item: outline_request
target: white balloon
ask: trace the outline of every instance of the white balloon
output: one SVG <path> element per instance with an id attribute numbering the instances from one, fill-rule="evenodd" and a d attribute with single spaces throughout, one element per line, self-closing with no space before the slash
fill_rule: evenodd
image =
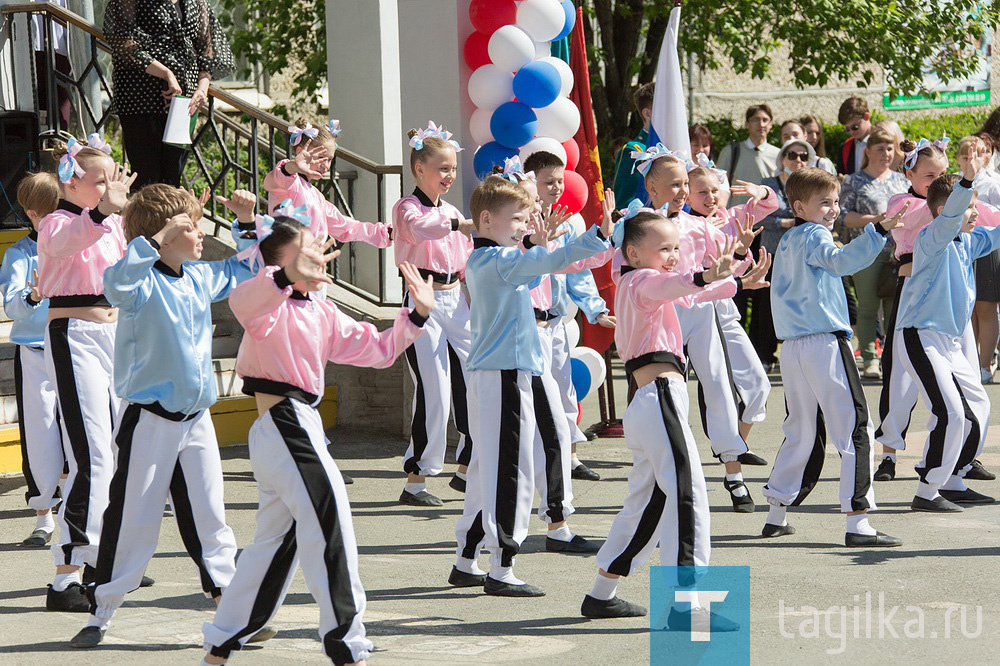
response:
<path id="1" fill-rule="evenodd" d="M 522 0 L 518 6 L 516 16 L 516 24 L 531 36 L 537 42 L 550 41 L 559 35 L 566 23 L 566 15 L 559 0 Z"/>
<path id="2" fill-rule="evenodd" d="M 559 97 L 553 103 L 546 107 L 535 109 L 538 122 L 536 135 L 550 137 L 560 142 L 569 140 L 576 134 L 580 126 L 581 118 L 579 110 L 571 100 L 565 97 Z"/>
<path id="3" fill-rule="evenodd" d="M 571 216 L 566 222 L 573 227 L 573 237 L 578 238 L 586 233 L 587 229 L 584 218 L 578 213 Z"/>
<path id="4" fill-rule="evenodd" d="M 490 38 L 488 44 L 488 52 L 491 60 L 498 67 L 508 72 L 514 72 L 535 58 L 535 45 L 531 37 L 516 25 L 506 25 L 498 29 Z"/>
<path id="5" fill-rule="evenodd" d="M 513 74 L 505 69 L 492 64 L 488 64 L 480 67 L 474 71 L 470 77 L 468 85 L 469 96 L 472 101 L 479 109 L 491 112 L 502 104 L 512 100 L 514 96 L 512 88 Z"/>
<path id="6" fill-rule="evenodd" d="M 534 42 L 535 50 L 535 59 L 540 60 L 551 56 L 551 42 L 545 41 L 547 42 Z"/>
<path id="7" fill-rule="evenodd" d="M 582 360 L 590 372 L 592 382 L 591 385 L 591 392 L 595 392 L 599 386 L 603 383 L 606 377 L 606 366 L 603 357 L 594 349 L 587 347 L 576 347 L 571 352 L 571 357 Z"/>
<path id="8" fill-rule="evenodd" d="M 560 96 L 569 96 L 573 88 L 574 82 L 574 76 L 571 68 L 565 61 L 558 57 L 548 56 L 539 60 L 542 62 L 546 62 L 554 66 L 559 72 L 562 84 L 560 92 Z"/>
<path id="9" fill-rule="evenodd" d="M 479 108 L 472 113 L 469 123 L 470 133 L 477 145 L 484 145 L 494 140 L 490 127 L 490 122 L 492 114 L 492 110 Z"/>
<path id="10" fill-rule="evenodd" d="M 560 142 L 548 137 L 535 137 L 521 148 L 519 154 L 522 163 L 532 154 L 536 152 L 543 151 L 549 152 L 559 157 L 565 165 L 567 157 L 565 149 Z"/>
<path id="11" fill-rule="evenodd" d="M 568 342 L 571 349 L 575 348 L 579 342 L 581 334 L 579 326 L 575 319 L 564 319 L 565 323 L 565 331 Z"/>

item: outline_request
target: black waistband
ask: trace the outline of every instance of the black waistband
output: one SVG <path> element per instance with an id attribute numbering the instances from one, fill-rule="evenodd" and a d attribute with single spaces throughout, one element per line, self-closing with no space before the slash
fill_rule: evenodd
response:
<path id="1" fill-rule="evenodd" d="M 96 306 L 111 307 L 109 303 L 104 295 L 93 295 L 88 294 L 84 295 L 53 296 L 49 298 L 49 308 L 60 308 L 81 307 Z"/>
<path id="2" fill-rule="evenodd" d="M 903 265 L 908 264 L 913 262 L 913 252 L 901 254 L 898 258 L 898 260 L 902 266 Z"/>
<path id="3" fill-rule="evenodd" d="M 633 374 L 640 369 L 648 365 L 659 363 L 669 363 L 675 365 L 682 374 L 685 371 L 686 365 L 683 359 L 677 355 L 667 351 L 656 351 L 643 354 L 625 362 L 625 369 L 628 374 Z"/>
<path id="4" fill-rule="evenodd" d="M 460 275 L 456 273 L 440 273 L 426 269 L 418 269 L 421 276 L 425 278 L 430 277 L 434 283 L 445 285 L 449 285 L 452 284 L 460 279 Z"/>
<path id="5" fill-rule="evenodd" d="M 533 308 L 535 317 L 537 321 L 546 322 L 560 318 L 562 316 L 553 309 L 546 310 L 542 310 L 538 308 Z"/>
<path id="6" fill-rule="evenodd" d="M 320 402 L 321 396 L 310 393 L 300 388 L 288 383 L 259 378 L 245 377 L 243 381 L 243 393 L 253 396 L 257 393 L 263 393 L 291 398 L 312 406 L 316 406 Z"/>
<path id="7" fill-rule="evenodd" d="M 185 414 L 177 412 L 173 412 L 166 410 L 158 401 L 150 404 L 143 404 L 133 403 L 141 408 L 150 412 L 162 418 L 175 422 L 184 422 L 192 420 L 199 416 L 203 410 L 190 414 Z"/>

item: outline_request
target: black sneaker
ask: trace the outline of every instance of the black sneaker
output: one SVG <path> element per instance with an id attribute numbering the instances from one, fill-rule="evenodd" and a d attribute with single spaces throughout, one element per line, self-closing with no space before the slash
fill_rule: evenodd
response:
<path id="1" fill-rule="evenodd" d="M 980 461 L 976 458 L 971 465 L 971 468 L 964 478 L 967 480 L 983 480 L 988 481 L 997 479 L 996 474 L 995 474 L 986 469 Z"/>
<path id="2" fill-rule="evenodd" d="M 467 480 L 454 475 L 449 482 L 449 487 L 450 487 L 458 492 L 465 493 L 467 485 Z"/>
<path id="3" fill-rule="evenodd" d="M 459 570 L 454 565 L 447 582 L 454 587 L 481 587 L 485 584 L 486 574 L 473 574 L 464 572 Z"/>
<path id="4" fill-rule="evenodd" d="M 884 457 L 880 463 L 873 477 L 874 481 L 889 481 L 894 479 L 895 475 L 895 470 L 896 464 L 890 457 Z"/>
<path id="5" fill-rule="evenodd" d="M 678 611 L 672 607 L 668 616 L 666 629 L 673 631 L 679 631 L 690 632 L 692 624 L 692 615 L 707 616 L 709 626 L 712 633 L 719 632 L 731 632 L 740 630 L 739 624 L 725 617 L 700 607 L 685 611 Z"/>
<path id="6" fill-rule="evenodd" d="M 965 511 L 961 507 L 942 496 L 938 496 L 933 500 L 929 500 L 915 496 L 911 503 L 911 510 L 925 512 L 952 513 Z"/>
<path id="7" fill-rule="evenodd" d="M 425 489 L 415 494 L 410 493 L 404 490 L 399 497 L 399 503 L 410 506 L 427 507 L 443 506 L 442 500 L 426 491 Z"/>
<path id="8" fill-rule="evenodd" d="M 592 430 L 588 430 L 583 432 L 588 441 L 594 441 L 598 439 L 598 435 L 594 432 Z"/>
<path id="9" fill-rule="evenodd" d="M 739 455 L 737 460 L 743 465 L 760 466 L 764 466 L 768 465 L 767 460 L 756 454 L 750 451 L 744 453 Z"/>
<path id="10" fill-rule="evenodd" d="M 571 470 L 571 479 L 594 481 L 600 480 L 600 475 L 582 463 Z"/>
<path id="11" fill-rule="evenodd" d="M 584 617 L 596 619 L 604 618 L 642 617 L 647 615 L 647 608 L 615 597 L 609 600 L 599 600 L 587 594 L 581 606 L 581 613 Z"/>
<path id="12" fill-rule="evenodd" d="M 57 591 L 49 584 L 46 599 L 46 610 L 62 612 L 90 613 L 90 602 L 87 596 L 85 588 L 80 583 L 71 583 L 64 591 Z"/>
<path id="13" fill-rule="evenodd" d="M 762 536 L 768 538 L 790 535 L 795 533 L 795 529 L 790 524 L 782 525 L 774 525 L 766 522 L 762 530 Z"/>
<path id="14" fill-rule="evenodd" d="M 84 565 L 82 576 L 83 585 L 90 585 L 96 583 L 96 568 L 89 565 Z M 140 581 L 139 588 L 146 588 L 151 587 L 155 584 L 155 580 L 150 577 L 143 575 Z"/>
<path id="15" fill-rule="evenodd" d="M 69 644 L 71 647 L 84 649 L 96 647 L 103 639 L 105 632 L 98 627 L 92 626 L 87 626 L 82 629 L 70 640 Z"/>
<path id="16" fill-rule="evenodd" d="M 995 502 L 994 498 L 977 492 L 969 488 L 962 491 L 944 490 L 939 490 L 940 495 L 945 499 L 956 504 L 987 504 Z"/>
<path id="17" fill-rule="evenodd" d="M 538 597 L 545 596 L 545 592 L 536 587 L 526 583 L 520 585 L 498 581 L 486 575 L 484 586 L 484 592 L 489 595 L 495 596 L 512 597 Z"/>
<path id="18" fill-rule="evenodd" d="M 42 529 L 35 529 L 30 536 L 25 539 L 20 543 L 21 547 L 36 548 L 44 548 L 51 540 L 53 533 Z"/>
<path id="19" fill-rule="evenodd" d="M 594 554 L 600 550 L 600 544 L 590 541 L 579 535 L 575 535 L 569 542 L 546 537 L 546 550 L 550 552 L 558 552 L 574 554 Z"/>
<path id="20" fill-rule="evenodd" d="M 734 512 L 743 513 L 753 513 L 755 509 L 755 504 L 743 481 L 731 481 L 724 479 L 723 481 L 725 489 L 729 492 L 733 507 Z M 746 490 L 746 494 L 738 497 L 733 492 L 741 487 Z"/>
<path id="21" fill-rule="evenodd" d="M 845 545 L 848 547 L 894 547 L 901 546 L 903 543 L 901 539 L 879 532 L 874 535 L 869 535 L 847 532 L 845 535 Z"/>
<path id="22" fill-rule="evenodd" d="M 341 474 L 343 481 L 345 485 L 351 485 L 355 482 L 353 478 L 346 474 L 342 472 L 341 473 Z"/>

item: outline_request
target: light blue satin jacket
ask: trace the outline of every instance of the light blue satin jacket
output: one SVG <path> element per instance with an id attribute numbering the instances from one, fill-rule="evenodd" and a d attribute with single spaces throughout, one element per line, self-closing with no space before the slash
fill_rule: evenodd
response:
<path id="1" fill-rule="evenodd" d="M 12 321 L 10 340 L 16 344 L 28 346 L 40 349 L 44 347 L 44 335 L 48 320 L 48 298 L 33 304 L 28 301 L 32 291 L 27 285 L 27 281 L 34 281 L 33 272 L 38 267 L 37 244 L 37 235 L 33 230 L 29 235 L 21 239 L 6 250 L 0 270 L 0 289 L 3 295 L 4 309 L 7 315 Z"/>
<path id="2" fill-rule="evenodd" d="M 568 315 L 570 301 L 576 304 L 591 324 L 595 324 L 597 319 L 600 315 L 609 313 L 606 303 L 600 295 L 590 269 L 574 273 L 564 274 L 554 274 L 549 277 L 552 291 L 553 309 L 562 316 Z M 564 244 L 576 237 L 571 231 L 555 241 Z M 566 225 L 572 229 L 572 225 Z"/>

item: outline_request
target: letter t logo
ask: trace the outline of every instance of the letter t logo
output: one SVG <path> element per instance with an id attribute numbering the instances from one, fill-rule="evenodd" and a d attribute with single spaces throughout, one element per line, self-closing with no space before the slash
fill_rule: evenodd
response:
<path id="1" fill-rule="evenodd" d="M 676 590 L 674 595 L 676 601 L 691 603 L 693 612 L 695 603 L 705 608 L 706 613 L 691 613 L 691 641 L 710 641 L 711 633 L 711 617 L 710 612 L 712 603 L 725 601 L 729 591 Z"/>

